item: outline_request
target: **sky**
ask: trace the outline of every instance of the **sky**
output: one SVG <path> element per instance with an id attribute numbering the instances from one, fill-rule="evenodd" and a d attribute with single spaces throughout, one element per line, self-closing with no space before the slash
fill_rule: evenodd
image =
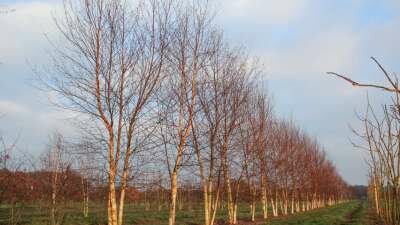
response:
<path id="1" fill-rule="evenodd" d="M 216 22 L 224 31 L 225 38 L 233 45 L 240 45 L 245 47 L 251 55 L 258 58 L 265 68 L 266 89 L 271 93 L 275 112 L 279 117 L 292 119 L 311 135 L 319 140 L 345 180 L 351 184 L 367 184 L 367 169 L 363 151 L 353 148 L 349 140 L 357 140 L 350 128 L 360 129 L 362 125 L 356 120 L 355 113 L 364 111 L 367 90 L 353 88 L 342 81 L 326 75 L 326 71 L 333 71 L 349 75 L 356 80 L 385 84 L 382 75 L 369 57 L 374 56 L 392 73 L 400 71 L 400 64 L 397 59 L 400 55 L 400 45 L 396 43 L 400 38 L 400 17 L 397 12 L 400 8 L 400 3 L 395 0 L 380 1 L 372 0 L 337 0 L 333 1 L 313 0 L 214 0 L 216 12 Z M 18 148 L 34 155 L 41 154 L 49 135 L 55 130 L 67 133 L 72 132 L 69 123 L 70 113 L 57 109 L 50 104 L 53 95 L 39 91 L 33 84 L 34 71 L 50 65 L 48 53 L 51 49 L 48 39 L 58 38 L 53 19 L 60 5 L 58 0 L 0 0 L 0 6 L 16 10 L 7 14 L 0 14 L 0 111 L 4 114 L 0 119 L 0 130 L 9 142 L 18 136 Z M 381 91 L 368 90 L 372 103 L 377 107 L 388 99 Z"/>

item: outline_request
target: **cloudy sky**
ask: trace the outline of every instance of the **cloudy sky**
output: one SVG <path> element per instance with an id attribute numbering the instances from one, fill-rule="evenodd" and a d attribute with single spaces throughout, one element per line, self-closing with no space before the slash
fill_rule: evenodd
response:
<path id="1" fill-rule="evenodd" d="M 351 184 L 367 184 L 366 169 L 362 152 L 352 147 L 348 139 L 354 138 L 348 127 L 361 127 L 355 118 L 355 112 L 362 112 L 366 97 L 366 90 L 352 88 L 340 80 L 325 75 L 326 70 L 349 74 L 355 79 L 365 81 L 383 82 L 382 75 L 368 57 L 376 56 L 388 70 L 394 72 L 400 71 L 400 64 L 397 60 L 400 55 L 400 46 L 397 42 L 400 38 L 400 18 L 397 13 L 400 7 L 396 0 L 381 1 L 371 0 L 337 0 L 333 1 L 317 0 L 219 0 L 215 2 L 217 13 L 216 21 L 225 31 L 225 36 L 231 43 L 244 46 L 264 63 L 267 87 L 272 94 L 276 113 L 280 116 L 293 119 L 310 134 L 318 138 L 325 148 L 329 156 L 347 182 Z M 5 114 L 0 120 L 0 130 L 10 140 L 19 135 L 19 148 L 37 155 L 43 148 L 49 134 L 55 129 L 68 132 L 68 113 L 60 111 L 51 106 L 48 101 L 52 97 L 33 88 L 32 81 L 34 68 L 42 68 L 50 63 L 46 52 L 51 49 L 46 37 L 55 38 L 57 34 L 52 17 L 59 6 L 59 2 L 55 0 L 0 0 L 0 6 L 16 10 L 7 14 L 0 14 L 0 112 Z M 368 91 L 372 101 L 377 105 L 386 99 L 380 91 Z"/>

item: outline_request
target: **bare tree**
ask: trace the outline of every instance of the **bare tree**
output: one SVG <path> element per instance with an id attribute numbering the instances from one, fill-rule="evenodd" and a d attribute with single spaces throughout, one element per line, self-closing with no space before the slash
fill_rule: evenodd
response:
<path id="1" fill-rule="evenodd" d="M 39 76 L 49 90 L 54 91 L 60 98 L 59 105 L 70 110 L 77 112 L 88 123 L 96 124 L 99 136 L 107 146 L 105 156 L 107 161 L 108 183 L 108 225 L 121 225 L 123 221 L 124 200 L 130 168 L 130 159 L 137 148 L 134 144 L 133 140 L 139 129 L 146 125 L 144 118 L 145 112 L 149 110 L 151 98 L 159 86 L 162 79 L 163 65 L 165 60 L 166 38 L 166 25 L 169 15 L 169 3 L 160 1 L 140 2 L 136 7 L 126 1 L 96 0 L 74 1 L 64 0 L 64 18 L 55 21 L 63 39 L 66 47 L 55 46 L 54 66 L 55 71 L 48 76 Z M 120 195 L 117 199 L 117 184 L 119 180 Z"/>
<path id="2" fill-rule="evenodd" d="M 245 146 L 243 147 L 245 168 L 251 203 L 251 217 L 253 222 L 255 219 L 255 214 L 257 198 L 257 194 L 258 188 L 261 193 L 261 200 L 263 212 L 263 218 L 267 219 L 268 215 L 267 192 L 267 153 L 267 134 L 272 115 L 272 107 L 269 100 L 265 94 L 259 93 L 254 93 L 250 98 L 247 106 L 245 120 L 241 123 L 245 125 L 245 130 L 246 134 L 242 137 Z M 258 183 L 260 187 L 256 187 Z"/>
<path id="3" fill-rule="evenodd" d="M 95 164 L 100 164 L 96 160 L 96 153 L 92 150 L 96 147 L 90 141 L 86 140 L 85 141 L 81 141 L 77 144 L 71 146 L 70 154 L 74 156 L 74 164 L 76 169 L 79 173 L 81 180 L 82 208 L 82 212 L 84 217 L 88 217 L 89 211 L 89 204 L 90 194 L 91 182 L 94 178 L 96 173 L 100 170 L 99 166 Z"/>
<path id="4" fill-rule="evenodd" d="M 67 158 L 67 152 L 65 142 L 63 138 L 60 133 L 56 132 L 50 137 L 48 149 L 41 157 L 41 159 L 43 170 L 49 174 L 50 196 L 50 223 L 53 225 L 57 225 L 62 223 L 64 215 L 63 206 L 62 208 L 63 203 L 60 194 L 64 184 L 66 183 L 66 179 L 68 179 L 67 174 L 70 169 L 72 162 L 68 156 Z"/>
<path id="5" fill-rule="evenodd" d="M 371 187 L 372 191 L 370 194 L 371 201 L 373 201 L 377 215 L 381 217 L 386 224 L 400 224 L 400 207 L 399 203 L 400 187 L 400 153 L 399 149 L 400 135 L 400 91 L 398 78 L 395 74 L 391 75 L 385 69 L 376 59 L 372 57 L 373 62 L 376 64 L 383 74 L 388 84 L 384 85 L 369 83 L 363 83 L 357 82 L 344 75 L 332 72 L 327 73 L 333 75 L 342 79 L 356 87 L 363 87 L 383 90 L 391 95 L 391 103 L 382 105 L 382 114 L 377 114 L 371 105 L 368 98 L 366 114 L 358 117 L 363 123 L 364 127 L 363 131 L 354 131 L 358 137 L 360 137 L 364 144 L 354 144 L 355 146 L 366 150 L 369 154 L 369 158 L 368 162 L 370 167 Z"/>
<path id="6" fill-rule="evenodd" d="M 169 173 L 170 183 L 170 198 L 169 225 L 175 224 L 176 204 L 179 172 L 181 168 L 189 149 L 188 142 L 192 129 L 197 96 L 197 83 L 200 78 L 199 76 L 210 55 L 215 51 L 213 43 L 214 33 L 207 3 L 204 5 L 200 2 L 178 5 L 174 19 L 174 26 L 171 27 L 171 41 L 168 51 L 168 63 L 167 70 L 168 78 L 163 92 L 161 92 L 159 104 L 160 106 L 160 119 L 161 127 L 160 131 L 165 151 L 165 159 Z"/>
<path id="7" fill-rule="evenodd" d="M 231 157 L 234 157 L 238 149 L 234 147 L 236 139 L 239 133 L 239 126 L 244 114 L 244 110 L 245 104 L 248 99 L 250 91 L 252 87 L 250 82 L 255 68 L 249 67 L 248 59 L 242 57 L 240 51 L 236 50 L 227 55 L 228 60 L 223 72 L 225 74 L 222 86 L 221 112 L 222 116 L 221 124 L 221 128 L 218 134 L 218 139 L 220 151 L 221 167 L 223 174 L 227 197 L 228 220 L 230 224 L 236 224 L 237 208 L 237 193 L 244 168 L 239 168 L 240 171 L 236 181 L 235 187 L 232 187 L 232 180 L 231 167 L 233 162 Z M 233 189 L 237 190 L 234 194 Z"/>

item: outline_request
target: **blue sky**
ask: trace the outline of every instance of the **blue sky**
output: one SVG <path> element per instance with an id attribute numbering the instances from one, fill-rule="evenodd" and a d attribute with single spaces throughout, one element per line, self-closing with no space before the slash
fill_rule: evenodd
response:
<path id="1" fill-rule="evenodd" d="M 267 87 L 273 96 L 274 108 L 278 116 L 292 118 L 312 135 L 318 138 L 343 177 L 351 184 L 365 184 L 367 180 L 363 153 L 351 146 L 349 139 L 354 137 L 349 129 L 349 125 L 356 128 L 361 126 L 355 119 L 355 111 L 362 112 L 365 104 L 366 90 L 352 88 L 343 82 L 325 75 L 325 71 L 335 71 L 352 75 L 355 79 L 374 82 L 383 82 L 382 75 L 368 57 L 376 56 L 388 70 L 394 72 L 400 71 L 400 65 L 397 60 L 400 55 L 400 29 L 400 17 L 396 15 L 400 7 L 400 3 L 394 0 L 385 1 L 365 0 L 338 0 L 334 1 L 312 0 L 216 0 L 217 22 L 225 31 L 225 37 L 233 44 L 243 45 L 264 64 Z M 20 134 L 19 148 L 37 155 L 43 149 L 49 134 L 56 129 L 68 133 L 71 129 L 68 124 L 69 113 L 55 109 L 47 101 L 53 97 L 32 87 L 33 67 L 43 68 L 49 65 L 49 58 L 46 52 L 50 47 L 45 37 L 56 38 L 57 34 L 52 18 L 58 6 L 59 1 L 0 0 L 0 4 L 17 10 L 11 14 L 0 14 L 0 98 L 0 111 L 6 114 L 0 121 L 0 130 L 9 140 Z M 386 99 L 382 92 L 370 90 L 369 93 L 374 104 L 378 105 Z"/>

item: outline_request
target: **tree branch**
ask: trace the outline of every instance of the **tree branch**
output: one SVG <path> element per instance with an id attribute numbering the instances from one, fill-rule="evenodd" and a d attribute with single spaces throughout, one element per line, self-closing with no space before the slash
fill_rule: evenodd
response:
<path id="1" fill-rule="evenodd" d="M 383 86 L 379 85 L 371 84 L 366 84 L 357 82 L 343 75 L 337 74 L 339 73 L 331 72 L 327 72 L 328 75 L 333 75 L 343 79 L 348 82 L 352 84 L 353 86 L 364 87 L 370 87 L 385 90 L 383 91 L 395 92 L 400 93 L 400 90 L 396 88 L 396 89 Z"/>

